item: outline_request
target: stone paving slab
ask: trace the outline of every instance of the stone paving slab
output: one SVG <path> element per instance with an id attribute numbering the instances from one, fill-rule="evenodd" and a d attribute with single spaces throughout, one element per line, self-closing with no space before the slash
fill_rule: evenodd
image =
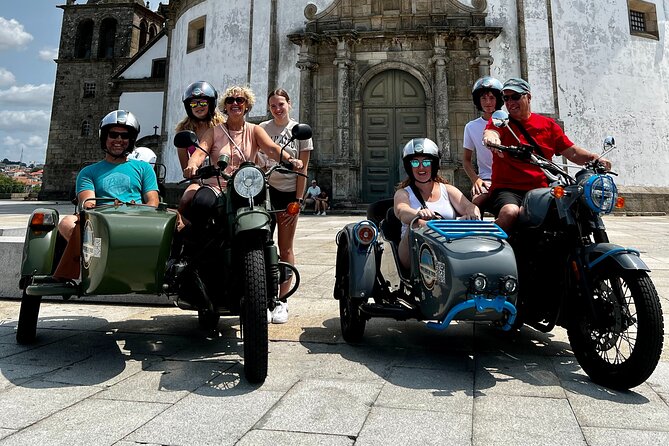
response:
<path id="1" fill-rule="evenodd" d="M 0 433 L 0 446 L 11 444 L 113 444 L 121 446 L 206 444 L 275 445 L 471 444 L 655 445 L 669 443 L 669 334 L 658 367 L 645 384 L 626 392 L 612 391 L 592 383 L 577 364 L 563 328 L 545 334 L 526 327 L 515 333 L 505 333 L 481 323 L 456 323 L 444 331 L 431 330 L 419 321 L 370 320 L 362 342 L 351 346 L 341 339 L 338 304 L 332 297 L 336 232 L 347 222 L 360 220 L 356 216 L 301 217 L 296 252 L 303 282 L 300 291 L 290 300 L 288 324 L 270 326 L 269 376 L 262 386 L 250 386 L 243 377 L 243 361 L 238 318 L 222 317 L 218 337 L 198 330 L 197 314 L 168 305 L 148 306 L 49 300 L 42 304 L 36 345 L 22 346 L 14 343 L 19 300 L 0 299 Z M 669 245 L 669 217 L 617 217 L 607 220 L 612 240 L 624 246 L 638 246 L 653 265 L 652 277 L 661 296 L 665 321 L 669 310 L 669 263 L 663 249 Z"/>

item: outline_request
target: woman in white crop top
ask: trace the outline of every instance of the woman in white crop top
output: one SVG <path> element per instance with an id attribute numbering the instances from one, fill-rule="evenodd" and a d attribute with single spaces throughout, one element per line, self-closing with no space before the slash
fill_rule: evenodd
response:
<path id="1" fill-rule="evenodd" d="M 394 208 L 395 214 L 402 223 L 402 236 L 398 250 L 400 262 L 405 268 L 410 266 L 410 255 L 407 234 L 408 225 L 418 216 L 417 225 L 425 225 L 426 221 L 436 218 L 453 219 L 481 219 L 480 210 L 464 196 L 460 190 L 449 184 L 438 175 L 439 161 L 439 151 L 435 143 L 425 137 L 410 140 L 403 149 L 403 163 L 408 176 L 400 185 L 394 196 Z M 423 207 L 413 190 L 420 194 L 427 207 Z"/>

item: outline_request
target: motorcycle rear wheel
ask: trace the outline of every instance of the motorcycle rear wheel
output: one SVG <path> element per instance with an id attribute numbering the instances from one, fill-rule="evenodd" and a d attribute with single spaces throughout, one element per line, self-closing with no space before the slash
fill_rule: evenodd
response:
<path id="1" fill-rule="evenodd" d="M 244 356 L 244 371 L 246 379 L 251 383 L 261 383 L 265 381 L 268 369 L 268 335 L 267 306 L 267 283 L 265 267 L 264 253 L 260 243 L 248 241 L 243 249 L 243 260 L 242 264 L 244 285 L 244 299 L 241 312 L 243 328 Z"/>
<path id="2" fill-rule="evenodd" d="M 20 344 L 29 344 L 34 342 L 36 338 L 36 329 L 42 296 L 28 296 L 24 289 L 22 296 L 16 334 L 16 341 Z"/>
<path id="3" fill-rule="evenodd" d="M 614 389 L 626 390 L 640 385 L 652 374 L 659 361 L 663 342 L 663 320 L 658 294 L 651 280 L 645 271 L 625 270 L 616 263 L 610 262 L 596 271 L 592 278 L 593 302 L 601 321 L 598 327 L 585 310 L 581 308 L 568 328 L 568 335 L 574 353 L 581 367 L 595 383 Z"/>
<path id="4" fill-rule="evenodd" d="M 337 254 L 337 265 L 336 265 L 338 288 L 334 293 L 339 296 L 340 322 L 342 336 L 346 342 L 352 343 L 356 343 L 361 341 L 364 334 L 366 323 L 366 319 L 361 315 L 360 306 L 362 302 L 358 299 L 353 299 L 349 294 L 349 287 L 350 267 L 348 257 L 348 245 L 343 236 L 339 243 Z"/>

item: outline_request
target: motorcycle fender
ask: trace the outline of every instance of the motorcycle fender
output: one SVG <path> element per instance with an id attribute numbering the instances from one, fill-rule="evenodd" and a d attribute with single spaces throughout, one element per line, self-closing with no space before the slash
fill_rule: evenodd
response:
<path id="1" fill-rule="evenodd" d="M 586 247 L 586 259 L 588 263 L 588 267 L 592 269 L 609 257 L 613 259 L 623 268 L 629 270 L 635 270 L 650 271 L 650 269 L 640 257 L 638 251 L 630 248 L 624 248 L 618 245 L 609 243 L 598 243 Z"/>
<path id="2" fill-rule="evenodd" d="M 349 270 L 349 297 L 356 298 L 366 299 L 372 296 L 376 277 L 377 269 L 376 258 L 374 248 L 376 242 L 369 245 L 362 245 L 357 242 L 353 234 L 353 229 L 356 224 L 349 224 L 344 229 L 345 233 L 341 237 L 347 237 L 348 244 Z"/>
<path id="3" fill-rule="evenodd" d="M 237 214 L 235 219 L 234 232 L 236 234 L 247 231 L 253 230 L 264 229 L 269 230 L 270 220 L 270 216 L 266 211 L 245 208 L 237 211 Z"/>
<path id="4" fill-rule="evenodd" d="M 50 275 L 53 269 L 53 260 L 54 260 L 58 230 L 56 226 L 50 227 L 32 227 L 29 225 L 26 232 L 26 236 L 23 248 L 23 254 L 21 268 L 21 277 L 32 275 Z M 59 222 L 59 215 L 57 211 L 53 209 L 36 209 L 31 216 L 30 221 L 33 221 L 33 215 L 37 213 L 50 214 L 53 222 Z"/>

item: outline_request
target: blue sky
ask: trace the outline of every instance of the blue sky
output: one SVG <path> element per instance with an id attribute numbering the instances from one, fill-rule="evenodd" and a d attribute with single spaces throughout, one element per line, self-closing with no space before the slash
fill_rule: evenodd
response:
<path id="1" fill-rule="evenodd" d="M 62 10 L 55 5 L 64 4 L 65 0 L 42 0 L 20 1 L 0 0 L 0 160 L 6 158 L 12 161 L 19 161 L 23 150 L 22 160 L 27 163 L 33 162 L 44 162 L 47 142 L 56 65 L 53 60 L 57 57 L 62 17 Z"/>

